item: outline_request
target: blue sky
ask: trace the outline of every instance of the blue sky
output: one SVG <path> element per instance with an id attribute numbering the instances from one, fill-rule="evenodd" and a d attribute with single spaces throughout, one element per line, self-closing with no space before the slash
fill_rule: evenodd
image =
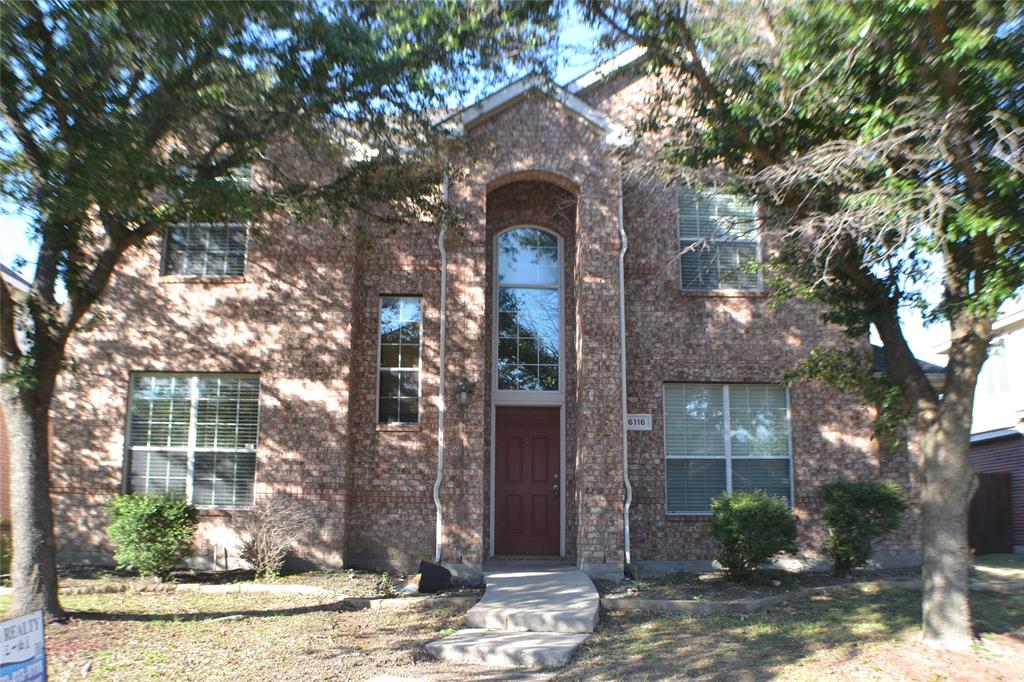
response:
<path id="1" fill-rule="evenodd" d="M 604 59 L 610 58 L 612 54 L 594 54 L 600 33 L 587 26 L 580 20 L 576 6 L 572 4 L 568 21 L 559 37 L 559 48 L 556 81 L 564 84 L 583 74 Z M 31 238 L 29 216 L 18 211 L 18 207 L 3 202 L 0 206 L 0 262 L 17 271 L 29 280 L 33 273 L 38 244 Z M 935 353 L 935 348 L 949 337 L 944 325 L 925 327 L 919 315 L 909 311 L 902 316 L 905 332 L 912 348 L 919 358 L 944 365 L 944 357 Z M 24 267 L 16 267 L 19 258 L 25 261 Z"/>

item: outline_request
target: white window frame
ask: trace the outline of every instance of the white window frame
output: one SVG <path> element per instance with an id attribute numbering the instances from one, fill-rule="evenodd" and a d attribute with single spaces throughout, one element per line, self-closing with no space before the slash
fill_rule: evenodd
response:
<path id="1" fill-rule="evenodd" d="M 684 293 L 699 293 L 756 294 L 764 291 L 763 273 L 760 267 L 763 263 L 762 244 L 762 229 L 761 208 L 758 202 L 750 202 L 753 215 L 753 230 L 755 234 L 754 239 L 692 239 L 680 237 L 680 221 L 681 215 L 680 198 L 683 192 L 691 192 L 716 196 L 737 196 L 747 202 L 747 198 L 742 196 L 720 191 L 715 188 L 702 190 L 690 187 L 676 188 L 676 217 L 675 242 L 679 264 L 678 280 L 679 290 Z M 725 287 L 707 288 L 685 286 L 682 280 L 682 260 L 685 249 L 702 242 L 712 246 L 719 243 L 730 244 L 753 244 L 755 248 L 755 256 L 758 269 L 756 273 L 757 283 L 755 288 L 729 288 Z M 688 242 L 686 246 L 682 244 Z"/>
<path id="2" fill-rule="evenodd" d="M 548 228 L 530 224 L 521 224 L 502 229 L 493 237 L 493 279 L 492 305 L 493 315 L 491 376 L 492 374 L 492 403 L 508 405 L 539 405 L 559 406 L 564 403 L 565 387 L 565 324 L 564 241 L 558 233 Z M 542 231 L 555 237 L 558 245 L 557 281 L 558 309 L 558 389 L 553 391 L 537 390 L 499 389 L 498 363 L 499 335 L 499 296 L 501 287 L 545 290 L 554 289 L 549 285 L 501 283 L 499 276 L 500 264 L 499 241 L 502 234 L 523 229 L 533 229 Z"/>
<path id="3" fill-rule="evenodd" d="M 202 376 L 225 378 L 256 378 L 258 391 L 256 423 L 256 443 L 247 448 L 197 448 L 203 452 L 252 452 L 254 456 L 253 483 L 254 487 L 253 502 L 243 505 L 194 505 L 200 509 L 251 509 L 255 500 L 255 488 L 257 477 L 260 430 L 260 405 L 262 393 L 261 378 L 259 374 L 206 372 L 200 373 L 172 372 L 132 372 L 129 378 L 129 395 L 125 447 L 125 464 L 122 488 L 124 493 L 139 492 L 131 490 L 131 473 L 132 459 L 135 451 L 180 452 L 184 451 L 187 458 L 185 484 L 185 500 L 193 505 L 193 497 L 199 396 L 198 381 Z M 189 378 L 190 390 L 189 428 L 186 448 L 176 447 L 132 446 L 131 428 L 135 397 L 134 383 L 136 378 L 152 376 Z"/>
<path id="4" fill-rule="evenodd" d="M 725 460 L 725 493 L 732 495 L 732 463 L 734 459 L 731 446 L 732 437 L 729 392 L 730 386 L 753 385 L 769 386 L 780 388 L 778 384 L 752 382 L 727 384 L 704 382 L 664 382 L 662 389 L 662 411 L 663 445 L 666 462 L 664 480 L 664 500 L 666 516 L 710 516 L 714 513 L 709 510 L 695 511 L 671 511 L 668 507 L 669 492 L 668 487 L 668 460 Z M 720 386 L 723 391 L 723 419 L 724 455 L 674 455 L 668 453 L 667 412 L 668 408 L 666 388 L 671 385 L 686 385 L 684 384 L 715 386 Z M 747 455 L 734 457 L 740 461 L 765 460 L 788 460 L 789 489 L 788 501 L 791 509 L 795 508 L 795 484 L 793 472 L 792 416 L 791 412 L 790 393 L 788 387 L 781 387 L 784 393 L 786 405 L 787 446 L 789 454 L 785 456 Z"/>
<path id="5" fill-rule="evenodd" d="M 378 301 L 376 328 L 376 391 L 374 422 L 379 425 L 403 425 L 410 426 L 419 425 L 422 420 L 423 394 L 422 390 L 423 362 L 423 343 L 424 297 L 420 294 L 379 294 Z M 415 298 L 419 300 L 419 338 L 418 363 L 416 367 L 401 367 L 395 368 L 382 366 L 382 350 L 381 329 L 384 298 Z M 415 422 L 408 422 L 396 421 L 384 422 L 380 421 L 380 375 L 383 370 L 399 370 L 410 371 L 414 369 L 417 373 L 417 418 Z M 399 416 L 402 410 L 399 403 Z"/>
<path id="6" fill-rule="evenodd" d="M 168 231 L 164 236 L 159 267 L 159 273 L 161 277 L 174 278 L 206 279 L 231 279 L 244 276 L 248 268 L 248 249 L 250 238 L 250 230 L 248 224 L 244 223 L 226 221 L 224 222 L 194 222 L 172 223 L 167 226 Z M 242 274 L 194 274 L 171 272 L 167 271 L 170 243 L 170 236 L 169 231 L 178 228 L 191 226 L 209 228 L 216 227 L 243 228 L 245 237 L 242 252 Z"/>

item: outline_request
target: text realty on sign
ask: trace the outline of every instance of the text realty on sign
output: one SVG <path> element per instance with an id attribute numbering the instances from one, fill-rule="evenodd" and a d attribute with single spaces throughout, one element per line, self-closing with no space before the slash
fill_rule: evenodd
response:
<path id="1" fill-rule="evenodd" d="M 46 671 L 43 612 L 40 610 L 29 614 L 3 622 L 0 626 L 0 682 L 30 682 L 45 681 Z"/>

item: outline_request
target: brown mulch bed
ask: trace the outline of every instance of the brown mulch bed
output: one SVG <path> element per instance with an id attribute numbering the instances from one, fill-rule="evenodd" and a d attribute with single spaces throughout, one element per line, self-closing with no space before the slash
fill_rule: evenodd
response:
<path id="1" fill-rule="evenodd" d="M 821 572 L 805 572 L 801 573 L 778 570 L 764 570 L 754 575 L 749 582 L 742 583 L 729 579 L 720 571 L 697 573 L 678 573 L 652 578 L 643 578 L 618 582 L 594 581 L 602 597 L 625 597 L 649 599 L 707 601 L 728 601 L 760 598 L 811 587 L 830 586 L 839 586 L 861 581 L 909 579 L 919 577 L 920 569 L 900 569 L 896 570 L 870 570 L 856 571 L 847 576 L 836 576 Z"/>
<path id="2" fill-rule="evenodd" d="M 264 581 L 268 584 L 294 584 L 323 588 L 340 596 L 370 598 L 385 598 L 398 596 L 398 591 L 410 576 L 386 576 L 377 572 L 354 569 L 343 569 L 334 571 L 315 571 L 287 572 L 275 580 Z M 151 578 L 142 578 L 130 572 L 106 568 L 86 567 L 75 567 L 61 570 L 60 586 L 75 588 L 106 585 L 123 585 L 128 589 L 153 585 L 155 580 Z M 197 584 L 220 585 L 255 581 L 254 571 L 248 570 L 193 571 L 174 571 L 169 582 L 185 584 Z M 435 596 L 471 596 L 483 594 L 483 589 L 458 586 L 453 586 L 446 590 L 435 594 Z"/>

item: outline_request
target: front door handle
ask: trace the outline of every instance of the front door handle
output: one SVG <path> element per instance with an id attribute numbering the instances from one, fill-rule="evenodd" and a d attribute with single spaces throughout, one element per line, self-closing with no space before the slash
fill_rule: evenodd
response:
<path id="1" fill-rule="evenodd" d="M 560 487 L 557 483 L 552 486 L 552 490 L 554 497 L 558 497 L 560 493 Z"/>

